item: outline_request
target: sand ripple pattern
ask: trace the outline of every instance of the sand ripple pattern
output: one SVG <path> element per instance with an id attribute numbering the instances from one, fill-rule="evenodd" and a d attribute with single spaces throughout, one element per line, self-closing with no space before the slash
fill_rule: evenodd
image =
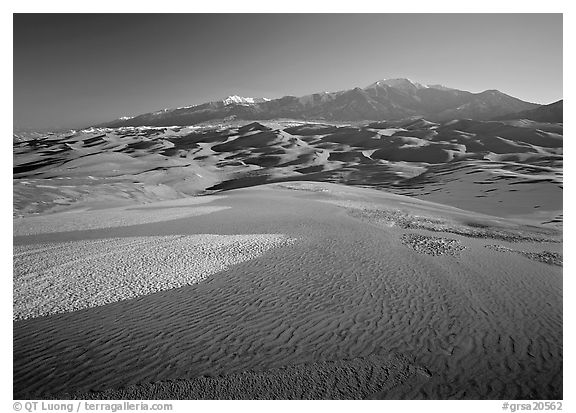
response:
<path id="1" fill-rule="evenodd" d="M 18 320 L 90 308 L 196 283 L 231 266 L 257 257 L 271 248 L 291 244 L 294 240 L 280 234 L 226 235 L 199 234 L 190 236 L 164 236 L 74 241 L 50 245 L 40 244 L 14 247 L 14 278 L 13 319 Z"/>
<path id="2" fill-rule="evenodd" d="M 392 388 L 386 380 L 378 397 L 418 399 L 563 399 L 563 352 L 562 267 L 533 262 L 517 254 L 502 253 L 483 247 L 493 241 L 477 238 L 428 233 L 457 239 L 465 248 L 458 257 L 418 254 L 400 242 L 403 233 L 425 231 L 371 223 L 348 215 L 346 210 L 319 201 L 325 194 L 263 188 L 230 192 L 227 202 L 233 209 L 197 219 L 170 221 L 151 229 L 137 228 L 147 233 L 161 229 L 165 235 L 179 234 L 230 233 L 286 234 L 299 240 L 288 248 L 274 248 L 258 258 L 244 262 L 199 283 L 81 311 L 15 322 L 13 328 L 14 399 L 34 399 L 62 393 L 89 393 L 149 384 L 191 380 L 177 385 L 184 388 L 241 382 L 242 377 L 256 381 L 256 372 L 264 372 L 263 379 L 274 380 L 280 368 L 304 364 L 308 367 L 289 369 L 296 381 L 298 372 L 336 372 L 349 381 L 358 375 L 370 390 L 374 390 L 363 363 L 341 363 L 342 370 L 322 362 L 372 357 L 375 353 L 403 355 L 409 363 L 427 368 L 429 378 L 416 373 Z M 417 209 L 404 197 L 401 203 L 381 199 L 379 194 L 354 188 L 341 188 L 375 202 L 369 209 Z M 320 374 L 308 391 L 322 393 L 328 381 Z M 171 389 L 168 384 L 149 388 L 154 398 Z M 526 243 L 513 247 L 534 252 L 544 247 Z M 353 397 L 365 397 L 364 387 L 356 386 Z M 442 210 L 438 217 L 452 219 L 452 210 Z M 68 233 L 66 241 L 75 241 L 78 234 Z M 560 244 L 545 247 L 560 253 Z M 142 236 L 132 229 L 125 235 Z M 34 242 L 32 237 L 14 243 Z"/>
<path id="3" fill-rule="evenodd" d="M 372 356 L 304 364 L 297 364 L 261 371 L 248 371 L 214 377 L 203 376 L 187 380 L 162 381 L 97 392 L 57 395 L 62 399 L 124 400 L 129 399 L 174 399 L 259 400 L 366 399 L 384 390 L 398 385 L 410 377 L 427 378 L 421 368 L 413 366 L 401 358 L 390 356 L 372 355 Z"/>
<path id="4" fill-rule="evenodd" d="M 14 236 L 24 236 L 48 233 L 88 230 L 139 225 L 208 214 L 228 209 L 228 206 L 175 206 L 162 208 L 161 214 L 155 209 L 146 207 L 130 209 L 128 214 L 126 208 L 118 208 L 102 210 L 97 210 L 82 213 L 68 212 L 42 216 L 29 217 L 13 220 L 13 226 Z M 207 198 L 206 200 L 194 200 L 194 204 L 209 202 L 213 200 Z"/>

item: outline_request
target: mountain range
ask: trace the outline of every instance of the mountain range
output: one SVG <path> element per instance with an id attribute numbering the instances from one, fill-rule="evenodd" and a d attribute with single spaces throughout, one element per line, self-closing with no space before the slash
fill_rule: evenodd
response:
<path id="1" fill-rule="evenodd" d="M 413 117 L 419 117 L 438 122 L 456 119 L 489 120 L 505 117 L 514 118 L 516 113 L 529 113 L 539 110 L 543 105 L 523 101 L 496 90 L 488 90 L 478 93 L 459 90 L 440 85 L 425 85 L 406 79 L 388 79 L 378 81 L 364 88 L 356 88 L 334 92 L 322 92 L 299 97 L 287 96 L 278 99 L 250 98 L 231 96 L 225 99 L 196 105 L 162 110 L 131 117 L 124 117 L 95 126 L 102 127 L 150 126 L 182 126 L 217 120 L 266 120 L 282 118 L 304 120 L 348 121 L 381 120 L 396 120 Z"/>
<path id="2" fill-rule="evenodd" d="M 94 202 L 107 205 L 132 201 L 145 202 L 198 195 L 263 184 L 299 180 L 338 183 L 375 188 L 492 215 L 522 214 L 541 223 L 557 224 L 561 222 L 563 149 L 562 100 L 546 106 L 527 103 L 494 90 L 474 94 L 438 85 L 425 86 L 405 79 L 392 79 L 373 83 L 365 88 L 272 100 L 231 96 L 223 100 L 118 119 L 103 126 L 59 133 L 15 133 L 13 142 L 14 214 L 20 216 L 76 207 Z"/>

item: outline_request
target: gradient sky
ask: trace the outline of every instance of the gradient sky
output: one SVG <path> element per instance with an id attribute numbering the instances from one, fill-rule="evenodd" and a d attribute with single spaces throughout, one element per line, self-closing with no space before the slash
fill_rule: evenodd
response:
<path id="1" fill-rule="evenodd" d="M 549 103 L 562 99 L 562 14 L 325 14 L 291 15 L 239 14 L 233 15 L 185 14 L 173 15 L 127 14 L 120 15 L 92 14 L 14 14 L 14 127 L 51 129 L 86 126 L 128 115 L 135 115 L 168 107 L 183 106 L 221 99 L 229 95 L 276 97 L 363 87 L 380 79 L 405 77 L 424 84 L 440 84 L 474 92 L 495 89 L 530 102 Z"/>

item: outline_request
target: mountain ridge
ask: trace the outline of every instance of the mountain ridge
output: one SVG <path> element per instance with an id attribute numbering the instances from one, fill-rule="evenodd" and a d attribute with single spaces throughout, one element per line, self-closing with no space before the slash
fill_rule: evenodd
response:
<path id="1" fill-rule="evenodd" d="M 307 120 L 313 119 L 334 121 L 395 120 L 412 117 L 422 117 L 434 121 L 446 121 L 456 119 L 488 120 L 514 113 L 536 109 L 543 105 L 523 101 L 494 89 L 476 93 L 451 88 L 441 85 L 425 85 L 402 78 L 377 81 L 363 88 L 358 87 L 334 92 L 322 92 L 305 95 L 299 97 L 287 95 L 277 99 L 249 98 L 232 95 L 225 99 L 196 105 L 157 111 L 118 119 L 92 126 L 103 127 L 146 126 L 186 126 L 217 119 L 266 120 L 284 118 Z"/>
<path id="2" fill-rule="evenodd" d="M 525 119 L 538 122 L 557 123 L 563 123 L 563 99 L 562 99 L 547 105 L 543 105 L 537 108 L 530 110 L 509 114 L 494 119 L 496 120 L 502 120 Z"/>

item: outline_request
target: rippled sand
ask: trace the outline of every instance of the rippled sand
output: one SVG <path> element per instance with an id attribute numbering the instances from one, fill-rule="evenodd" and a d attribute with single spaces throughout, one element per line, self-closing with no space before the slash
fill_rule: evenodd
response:
<path id="1" fill-rule="evenodd" d="M 34 244 L 14 247 L 14 320 L 23 319 L 90 308 L 196 283 L 215 273 L 247 260 L 257 257 L 275 246 L 290 245 L 294 240 L 275 234 L 233 235 L 199 234 L 187 236 L 136 237 L 95 240 L 72 241 L 50 245 Z"/>
<path id="2" fill-rule="evenodd" d="M 68 312 L 14 321 L 14 398 L 60 397 L 64 394 L 89 394 L 93 397 L 176 398 L 249 398 L 270 383 L 270 397 L 561 399 L 563 382 L 562 309 L 562 266 L 531 260 L 532 253 L 562 254 L 562 234 L 551 230 L 367 189 L 320 183 L 314 191 L 308 183 L 302 191 L 272 185 L 231 191 L 210 206 L 227 208 L 205 215 L 192 215 L 136 225 L 14 237 L 15 253 L 35 255 L 37 269 L 51 263 L 49 249 L 59 252 L 63 263 L 79 259 L 72 267 L 90 268 L 103 277 L 109 267 L 112 281 L 119 279 L 109 259 L 92 259 L 89 250 L 121 250 L 135 240 L 145 241 L 134 249 L 119 254 L 118 262 L 130 267 L 151 265 L 165 282 L 174 282 L 198 251 L 187 247 L 208 234 L 216 241 L 236 237 L 240 249 L 250 251 L 260 237 L 269 237 L 269 245 L 253 257 L 212 272 L 206 260 L 209 275 L 196 283 Z M 433 237 L 458 240 L 458 254 L 424 254 L 402 243 L 403 238 Z M 341 392 L 328 392 L 326 384 L 337 376 L 355 384 Z M 349 202 L 358 202 L 380 212 L 365 214 L 350 213 Z M 486 248 L 502 230 L 506 235 L 496 239 L 499 245 L 527 254 L 512 253 L 502 248 Z M 170 208 L 152 208 L 158 217 L 169 216 Z M 420 225 L 390 225 L 396 218 Z M 163 262 L 150 258 L 164 247 Z"/>
<path id="3" fill-rule="evenodd" d="M 376 396 L 387 387 L 392 388 L 410 378 L 416 380 L 426 380 L 430 374 L 424 369 L 416 367 L 399 357 L 392 356 L 370 355 L 372 356 L 332 361 L 323 361 L 307 364 L 298 364 L 262 371 L 246 371 L 241 373 L 211 377 L 204 376 L 188 380 L 179 380 L 150 383 L 129 386 L 121 389 L 89 393 L 61 394 L 60 397 L 68 399 L 168 399 L 247 399 L 251 400 L 258 399 L 278 400 L 295 399 L 366 399 Z"/>

